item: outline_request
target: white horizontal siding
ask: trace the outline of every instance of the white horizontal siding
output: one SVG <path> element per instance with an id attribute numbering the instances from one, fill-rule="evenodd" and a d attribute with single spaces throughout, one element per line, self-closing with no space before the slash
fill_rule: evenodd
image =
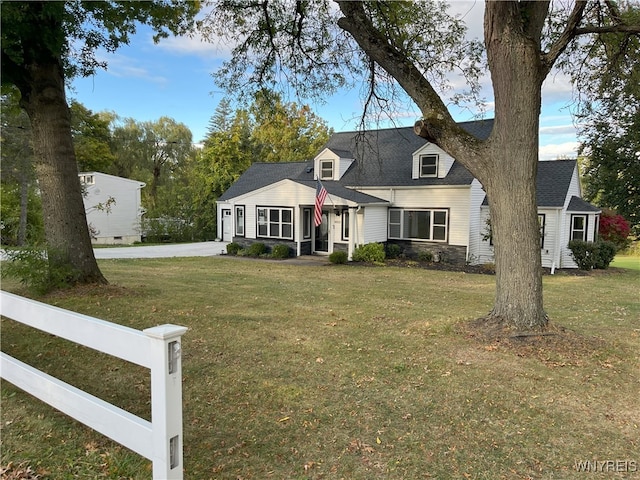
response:
<path id="1" fill-rule="evenodd" d="M 541 251 L 541 256 L 542 266 L 548 268 L 552 268 L 555 262 L 558 257 L 557 250 L 559 247 L 558 215 L 559 209 L 539 209 L 537 214 L 545 214 L 544 242 Z M 558 267 L 557 263 L 554 267 Z"/>
<path id="2" fill-rule="evenodd" d="M 285 180 L 253 192 L 235 198 L 227 202 L 218 202 L 218 219 L 221 219 L 221 209 L 232 209 L 232 221 L 235 222 L 235 206 L 241 205 L 245 207 L 245 237 L 255 239 L 257 235 L 257 207 L 274 207 L 293 208 L 294 220 L 294 232 L 295 240 L 299 240 L 299 224 L 301 212 L 298 207 L 306 205 L 311 206 L 315 205 L 315 188 L 307 187 L 289 180 Z M 333 200 L 329 194 L 325 202 L 325 207 L 331 207 Z M 218 231 L 218 236 L 221 236 L 221 223 L 219 220 Z M 236 232 L 234 224 L 231 232 Z"/>
<path id="3" fill-rule="evenodd" d="M 482 237 L 488 233 L 488 221 L 490 217 L 489 206 L 481 206 L 480 211 L 478 227 L 478 237 L 477 248 L 470 255 L 469 261 L 473 264 L 478 264 L 493 263 L 495 260 L 493 247 L 488 239 L 483 241 Z"/>
<path id="4" fill-rule="evenodd" d="M 140 241 L 141 233 L 140 223 L 141 213 L 141 199 L 140 191 L 143 183 L 96 172 L 90 174 L 94 175 L 95 183 L 91 185 L 85 185 L 86 194 L 83 199 L 86 213 L 87 221 L 94 229 L 98 231 L 96 243 L 133 243 L 133 241 Z M 110 198 L 116 200 L 106 210 L 98 208 L 99 205 L 106 206 Z M 119 240 L 114 240 L 114 237 L 123 237 Z"/>
<path id="5" fill-rule="evenodd" d="M 387 206 L 367 206 L 364 210 L 364 229 L 363 233 L 362 244 L 387 241 Z"/>
<path id="6" fill-rule="evenodd" d="M 481 219 L 481 207 L 486 195 L 480 182 L 476 179 L 474 179 L 471 185 L 469 194 L 470 202 L 469 229 L 469 239 L 468 260 L 474 262 L 480 253 L 481 233 L 485 224 Z"/>
<path id="7" fill-rule="evenodd" d="M 390 208 L 419 209 L 449 209 L 449 245 L 469 246 L 469 219 L 470 211 L 469 200 L 470 190 L 468 186 L 461 187 L 428 187 L 393 189 L 389 188 L 362 188 L 362 192 L 385 200 L 391 203 Z M 385 219 L 385 235 L 387 230 L 387 219 Z M 368 227 L 369 219 L 367 218 L 366 222 Z"/>

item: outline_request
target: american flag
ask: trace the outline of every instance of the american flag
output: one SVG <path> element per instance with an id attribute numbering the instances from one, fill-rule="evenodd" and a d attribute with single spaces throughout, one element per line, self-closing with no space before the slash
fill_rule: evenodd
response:
<path id="1" fill-rule="evenodd" d="M 316 227 L 322 223 L 322 207 L 327 195 L 327 191 L 320 180 L 318 178 L 317 183 L 315 202 L 314 220 L 314 224 Z"/>

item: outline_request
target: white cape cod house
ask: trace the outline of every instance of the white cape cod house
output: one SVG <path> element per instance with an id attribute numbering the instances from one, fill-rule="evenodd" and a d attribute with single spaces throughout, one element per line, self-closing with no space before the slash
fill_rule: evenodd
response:
<path id="1" fill-rule="evenodd" d="M 79 174 L 80 181 L 83 188 L 83 197 L 87 219 L 92 235 L 92 244 L 130 244 L 141 241 L 141 219 L 144 212 L 141 203 L 141 190 L 146 183 L 97 172 L 84 172 Z"/>
<path id="2" fill-rule="evenodd" d="M 405 254 L 414 255 L 421 251 L 430 251 L 436 260 L 454 263 L 484 263 L 493 261 L 493 248 L 488 233 L 489 209 L 483 187 L 467 169 L 437 146 L 414 134 L 412 127 L 361 132 L 344 132 L 334 134 L 319 154 L 308 162 L 280 163 L 255 163 L 217 200 L 218 236 L 225 241 L 233 241 L 245 246 L 258 241 L 268 245 L 287 244 L 295 255 L 326 254 L 339 250 L 347 252 L 350 259 L 355 247 L 373 242 L 399 245 Z M 576 268 L 567 246 L 570 239 L 595 240 L 600 210 L 582 200 L 576 160 L 541 161 L 538 168 L 537 195 L 541 237 L 541 254 L 543 266 L 551 268 Z M 322 224 L 314 227 L 313 216 L 317 179 L 321 180 L 328 193 L 322 212 Z M 493 119 L 459 124 L 466 130 L 480 139 L 488 138 L 493 125 Z"/>

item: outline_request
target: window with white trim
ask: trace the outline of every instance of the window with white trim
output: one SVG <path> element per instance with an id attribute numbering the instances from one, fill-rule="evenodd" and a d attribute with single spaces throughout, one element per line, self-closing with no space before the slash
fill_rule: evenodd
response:
<path id="1" fill-rule="evenodd" d="M 417 210 L 389 209 L 389 223 L 388 236 L 393 239 L 426 240 L 440 242 L 448 242 L 448 217 L 449 211 L 446 209 L 423 209 Z"/>
<path id="2" fill-rule="evenodd" d="M 438 154 L 430 154 L 426 155 L 420 155 L 420 177 L 437 177 L 438 171 Z"/>
<path id="3" fill-rule="evenodd" d="M 579 240 L 586 241 L 587 237 L 587 225 L 588 227 L 587 215 L 571 215 L 571 240 Z"/>
<path id="4" fill-rule="evenodd" d="M 311 226 L 312 210 L 309 208 L 304 208 L 303 211 L 303 238 L 306 239 L 310 239 L 311 237 L 311 231 L 312 233 Z"/>
<path id="5" fill-rule="evenodd" d="M 323 180 L 332 180 L 334 177 L 334 162 L 331 160 L 320 160 L 320 178 Z"/>
<path id="6" fill-rule="evenodd" d="M 538 220 L 540 236 L 540 249 L 544 249 L 545 226 L 546 220 L 546 215 L 544 214 L 538 214 Z"/>
<path id="7" fill-rule="evenodd" d="M 293 208 L 268 207 L 257 207 L 257 236 L 267 238 L 276 238 L 293 240 Z"/>
<path id="8" fill-rule="evenodd" d="M 245 206 L 235 206 L 235 225 L 236 233 L 235 231 L 236 236 L 245 236 Z"/>
<path id="9" fill-rule="evenodd" d="M 342 227 L 342 240 L 348 240 L 349 238 L 349 211 L 347 210 L 343 210 L 341 215 Z"/>

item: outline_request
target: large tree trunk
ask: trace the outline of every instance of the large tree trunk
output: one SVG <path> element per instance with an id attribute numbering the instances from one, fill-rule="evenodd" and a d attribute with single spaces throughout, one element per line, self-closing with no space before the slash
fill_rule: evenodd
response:
<path id="1" fill-rule="evenodd" d="M 471 136 L 456 124 L 439 96 L 425 77 L 399 50 L 390 45 L 386 36 L 374 27 L 361 4 L 354 2 L 338 2 L 345 17 L 339 20 L 339 26 L 349 32 L 370 57 L 394 77 L 420 108 L 424 119 L 416 124 L 415 132 L 436 144 L 466 166 L 483 185 L 489 198 L 496 267 L 496 290 L 495 305 L 488 318 L 500 320 L 505 326 L 524 331 L 540 331 L 547 327 L 547 318 L 543 308 L 541 263 L 536 198 L 536 177 L 538 158 L 538 136 L 541 101 L 541 85 L 546 71 L 541 62 L 540 37 L 549 1 L 517 2 L 487 1 L 485 8 L 485 41 L 495 97 L 495 119 L 493 132 L 488 140 L 483 142 Z"/>
<path id="2" fill-rule="evenodd" d="M 488 152 L 492 160 L 490 168 L 479 172 L 489 200 L 496 269 L 496 291 L 495 304 L 490 316 L 502 320 L 519 330 L 543 330 L 547 325 L 547 317 L 543 309 L 542 278 L 539 223 L 537 218 L 536 179 L 539 149 L 539 120 L 541 104 L 541 86 L 543 79 L 539 37 L 535 25 L 528 31 L 517 4 L 490 2 L 486 6 L 485 23 L 485 41 L 495 98 L 495 117 L 494 128 L 488 144 Z"/>
<path id="3" fill-rule="evenodd" d="M 35 167 L 42 198 L 45 234 L 50 264 L 51 268 L 63 268 L 70 271 L 68 281 L 72 283 L 107 283 L 99 269 L 93 253 L 85 212 L 71 134 L 70 115 L 64 89 L 64 78 L 62 68 L 58 61 L 47 62 L 34 62 L 28 67 L 29 77 L 26 85 L 21 85 L 21 104 L 29 116 L 31 122 L 35 155 Z"/>

